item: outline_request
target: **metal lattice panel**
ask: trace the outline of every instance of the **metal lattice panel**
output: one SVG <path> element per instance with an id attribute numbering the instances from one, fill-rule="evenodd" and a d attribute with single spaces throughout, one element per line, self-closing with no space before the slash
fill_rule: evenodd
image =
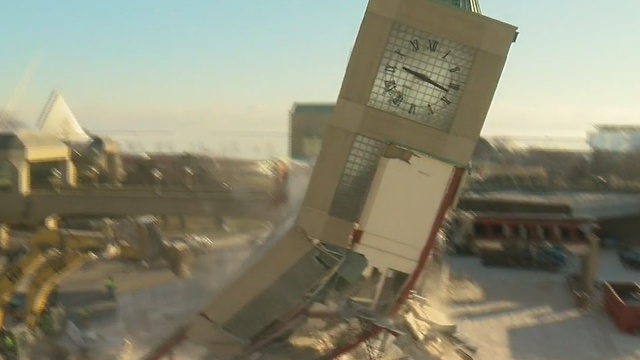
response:
<path id="1" fill-rule="evenodd" d="M 333 200 L 330 210 L 330 215 L 343 220 L 351 222 L 357 222 L 364 204 L 380 158 L 384 147 L 384 142 L 361 135 L 356 135 L 336 191 Z"/>
<path id="2" fill-rule="evenodd" d="M 225 326 L 225 330 L 237 337 L 245 339 L 252 339 L 267 327 L 275 321 L 282 320 L 282 317 L 304 301 L 304 295 L 329 271 L 315 260 L 316 251 L 311 251 L 286 272 L 275 282 L 261 294 L 255 298 L 240 312 L 233 317 Z"/>

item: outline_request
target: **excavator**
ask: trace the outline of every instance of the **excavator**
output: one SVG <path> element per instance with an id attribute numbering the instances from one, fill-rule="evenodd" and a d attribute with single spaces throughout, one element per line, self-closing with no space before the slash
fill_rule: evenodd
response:
<path id="1" fill-rule="evenodd" d="M 86 263 L 97 260 L 98 257 L 92 253 L 70 252 L 65 253 L 59 253 L 49 259 L 44 266 L 36 272 L 29 286 L 27 294 L 25 323 L 31 329 L 35 329 L 39 324 L 42 315 L 47 309 L 49 296 L 54 288 L 59 284 L 62 279 L 80 268 Z"/>
<path id="2" fill-rule="evenodd" d="M 193 260 L 193 255 L 188 245 L 181 242 L 170 242 L 165 240 L 161 231 L 159 221 L 154 217 L 141 217 L 132 221 L 124 222 L 117 227 L 112 224 L 106 225 L 102 231 L 94 231 L 48 228 L 42 229 L 32 234 L 26 244 L 9 249 L 10 245 L 6 243 L 5 254 L 9 254 L 13 257 L 30 256 L 52 249 L 57 249 L 62 251 L 71 250 L 81 252 L 92 252 L 106 259 L 127 261 L 152 263 L 164 261 L 176 276 L 183 278 L 190 276 L 190 270 Z M 132 236 L 127 236 L 127 232 Z"/>
<path id="3" fill-rule="evenodd" d="M 26 296 L 26 302 L 21 314 L 14 314 L 15 319 L 24 321 L 9 327 L 5 319 L 5 310 L 0 308 L 0 320 L 3 324 L 1 336 L 9 337 L 14 344 L 14 348 L 8 349 L 3 343 L 2 354 L 9 357 L 18 358 L 29 349 L 33 348 L 35 340 L 42 335 L 57 335 L 63 330 L 66 319 L 66 313 L 61 305 L 49 302 L 49 295 L 64 277 L 77 270 L 87 263 L 96 260 L 97 256 L 90 252 L 67 251 L 63 253 L 57 250 L 50 250 L 43 265 L 30 273 L 32 278 L 29 284 Z M 65 351 L 61 347 L 58 351 Z"/>
<path id="4" fill-rule="evenodd" d="M 35 273 L 41 265 L 45 263 L 50 256 L 50 253 L 36 252 L 30 252 L 21 259 L 9 265 L 0 277 L 0 313 L 3 314 L 4 310 L 11 299 L 18 284 L 24 279 L 29 277 Z M 0 317 L 0 324 L 2 324 L 3 317 L 1 314 Z"/>
<path id="5" fill-rule="evenodd" d="M 164 241 L 157 218 L 145 217 L 131 222 L 136 239 L 135 243 L 116 240 L 118 235 L 112 231 L 82 231 L 50 228 L 40 230 L 33 234 L 25 245 L 11 249 L 8 243 L 3 243 L 4 252 L 14 258 L 6 267 L 0 276 L 0 322 L 3 326 L 0 332 L 0 336 L 10 338 L 14 345 L 13 349 L 7 349 L 4 342 L 0 344 L 0 353 L 10 358 L 17 358 L 20 352 L 24 352 L 33 347 L 34 337 L 58 333 L 65 322 L 64 309 L 56 304 L 51 304 L 49 297 L 52 291 L 64 277 L 81 268 L 84 264 L 99 259 L 94 253 L 99 253 L 104 259 L 140 262 L 150 262 L 163 261 L 167 263 L 172 272 L 182 279 L 189 276 L 193 256 L 189 247 L 184 243 Z M 25 304 L 12 315 L 21 323 L 8 329 L 5 314 L 19 284 L 29 278 Z"/>

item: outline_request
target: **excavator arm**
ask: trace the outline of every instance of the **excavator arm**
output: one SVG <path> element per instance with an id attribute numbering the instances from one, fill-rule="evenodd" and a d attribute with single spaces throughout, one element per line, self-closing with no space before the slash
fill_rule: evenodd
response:
<path id="1" fill-rule="evenodd" d="M 52 253 L 33 252 L 29 252 L 24 257 L 8 267 L 8 269 L 0 276 L 0 324 L 2 324 L 4 320 L 4 313 L 6 305 L 11 299 L 18 284 L 24 279 L 30 276 L 50 257 Z"/>
<path id="2" fill-rule="evenodd" d="M 69 252 L 66 253 L 60 253 L 55 256 L 50 258 L 46 263 L 35 275 L 29 287 L 27 297 L 26 312 L 27 310 L 26 323 L 29 329 L 33 329 L 37 327 L 39 318 L 46 307 L 48 298 L 51 292 L 63 278 L 82 267 L 86 263 L 98 259 L 93 253 Z"/>

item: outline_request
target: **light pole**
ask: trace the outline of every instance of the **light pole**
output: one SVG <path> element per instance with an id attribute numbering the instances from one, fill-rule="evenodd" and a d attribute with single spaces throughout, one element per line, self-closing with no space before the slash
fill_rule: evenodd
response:
<path id="1" fill-rule="evenodd" d="M 62 175 L 61 171 L 56 168 L 51 168 L 50 173 L 51 174 L 49 178 L 50 183 L 52 187 L 56 192 L 60 192 L 62 183 Z"/>
<path id="2" fill-rule="evenodd" d="M 152 169 L 151 173 L 154 179 L 155 183 L 155 188 L 156 192 L 160 193 L 162 184 L 163 176 L 162 172 L 156 168 Z"/>
<path id="3" fill-rule="evenodd" d="M 186 166 L 184 167 L 185 179 L 185 184 L 188 189 L 193 189 L 194 181 L 193 182 L 194 173 L 192 169 L 188 166 Z"/>
<path id="4" fill-rule="evenodd" d="M 98 187 L 100 171 L 95 167 L 94 166 L 90 166 L 89 171 L 89 177 L 94 187 Z"/>

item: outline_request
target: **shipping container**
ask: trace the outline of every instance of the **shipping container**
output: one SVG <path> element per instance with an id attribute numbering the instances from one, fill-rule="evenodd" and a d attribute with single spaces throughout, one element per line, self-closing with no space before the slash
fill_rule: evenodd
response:
<path id="1" fill-rule="evenodd" d="M 604 297 L 605 307 L 617 326 L 621 331 L 631 333 L 640 332 L 640 285 L 631 282 L 623 283 L 614 283 L 606 282 L 604 289 Z"/>

